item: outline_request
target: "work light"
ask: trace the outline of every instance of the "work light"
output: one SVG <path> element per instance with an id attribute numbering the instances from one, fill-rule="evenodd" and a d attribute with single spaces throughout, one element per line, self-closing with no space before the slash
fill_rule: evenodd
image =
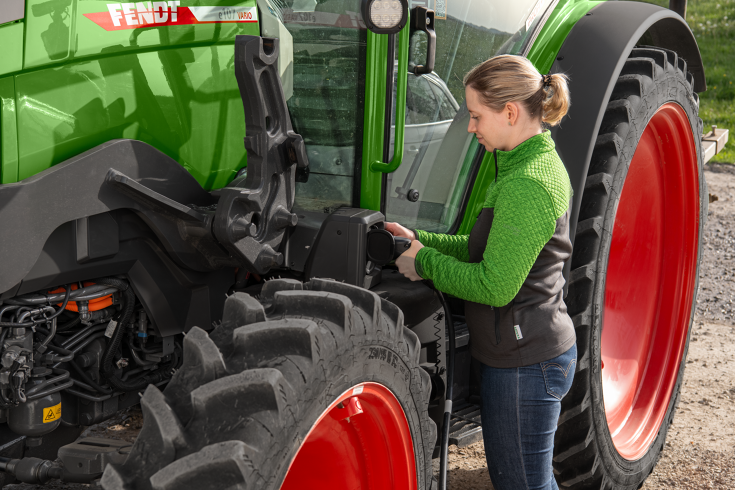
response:
<path id="1" fill-rule="evenodd" d="M 399 32 L 406 24 L 408 17 L 408 5 L 407 0 L 363 0 L 362 7 L 363 18 L 368 28 L 373 32 L 377 34 L 393 34 Z"/>

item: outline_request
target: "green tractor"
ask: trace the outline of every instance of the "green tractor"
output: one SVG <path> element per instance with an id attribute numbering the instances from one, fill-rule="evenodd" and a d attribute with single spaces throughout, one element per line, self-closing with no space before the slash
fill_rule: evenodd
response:
<path id="1" fill-rule="evenodd" d="M 554 469 L 559 486 L 566 489 L 638 489 L 659 459 L 679 398 L 697 290 L 702 231 L 709 201 L 702 166 L 727 140 L 727 130 L 704 134 L 696 95 L 707 87 L 696 40 L 680 14 L 650 4 L 577 0 L 190 0 L 118 3 L 114 0 L 2 0 L 0 18 L 0 410 L 0 482 L 99 481 L 104 489 L 267 489 L 366 488 L 431 490 L 447 388 L 447 344 L 454 345 L 453 413 L 447 429 L 451 443 L 463 446 L 480 440 L 478 385 L 461 302 L 450 298 L 454 335 L 446 337 L 444 308 L 429 286 L 408 281 L 391 264 L 403 245 L 384 230 L 386 220 L 438 233 L 468 234 L 496 171 L 489 155 L 469 132 L 462 77 L 474 65 L 502 52 L 527 56 L 542 73 L 564 72 L 571 77 L 572 111 L 552 134 L 575 189 L 570 225 L 575 250 L 565 269 L 568 309 L 576 327 L 579 357 L 573 387 L 564 400 L 555 443 Z M 82 430 L 140 402 L 145 422 L 135 444 L 80 436 Z"/>

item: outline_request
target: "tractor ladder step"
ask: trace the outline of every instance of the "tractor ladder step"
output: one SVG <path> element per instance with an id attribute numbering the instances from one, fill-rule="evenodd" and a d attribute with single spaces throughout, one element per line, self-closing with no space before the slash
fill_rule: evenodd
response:
<path id="1" fill-rule="evenodd" d="M 455 404 L 453 408 L 450 422 L 449 439 L 449 445 L 453 444 L 460 448 L 473 444 L 482 440 L 482 434 L 480 414 L 480 406 L 466 401 L 463 401 Z"/>

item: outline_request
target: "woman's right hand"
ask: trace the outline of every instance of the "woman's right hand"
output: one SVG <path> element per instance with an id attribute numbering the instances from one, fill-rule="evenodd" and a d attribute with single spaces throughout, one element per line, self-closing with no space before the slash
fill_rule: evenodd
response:
<path id="1" fill-rule="evenodd" d="M 402 237 L 407 238 L 413 241 L 417 239 L 415 233 L 409 229 L 397 223 L 393 222 L 385 222 L 385 229 L 395 237 Z"/>

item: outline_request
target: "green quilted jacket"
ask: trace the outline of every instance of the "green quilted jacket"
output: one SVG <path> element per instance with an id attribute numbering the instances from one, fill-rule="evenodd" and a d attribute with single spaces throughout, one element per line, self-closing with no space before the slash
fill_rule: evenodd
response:
<path id="1" fill-rule="evenodd" d="M 437 289 L 468 301 L 497 307 L 506 305 L 517 295 L 542 249 L 555 233 L 556 222 L 568 209 L 572 192 L 568 174 L 556 151 L 548 130 L 525 141 L 510 151 L 496 151 L 496 180 L 489 186 L 483 208 L 494 208 L 494 216 L 482 262 L 469 264 L 468 235 L 446 235 L 417 230 L 417 239 L 425 246 L 417 254 L 415 262 L 417 272 L 422 278 L 432 280 Z"/>

